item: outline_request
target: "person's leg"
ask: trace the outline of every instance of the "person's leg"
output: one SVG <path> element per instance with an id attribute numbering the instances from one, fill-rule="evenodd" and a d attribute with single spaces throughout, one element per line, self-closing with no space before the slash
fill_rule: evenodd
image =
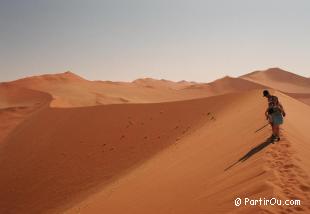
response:
<path id="1" fill-rule="evenodd" d="M 278 136 L 280 136 L 280 132 L 279 125 L 277 125 L 276 128 L 276 136 L 280 137 Z"/>
<path id="2" fill-rule="evenodd" d="M 275 137 L 278 142 L 280 139 L 280 132 L 279 125 L 276 125 L 275 128 Z"/>
<path id="3" fill-rule="evenodd" d="M 275 126 L 275 135 L 278 136 L 279 136 L 279 126 Z"/>
<path id="4" fill-rule="evenodd" d="M 275 136 L 276 134 L 276 127 L 273 123 L 272 125 L 272 135 Z"/>

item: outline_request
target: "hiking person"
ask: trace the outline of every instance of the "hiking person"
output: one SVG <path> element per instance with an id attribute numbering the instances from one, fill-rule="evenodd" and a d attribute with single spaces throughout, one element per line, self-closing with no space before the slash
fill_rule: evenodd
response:
<path id="1" fill-rule="evenodd" d="M 283 125 L 283 117 L 287 116 L 286 115 L 286 114 L 283 107 L 276 96 L 271 95 L 268 90 L 264 90 L 263 92 L 263 96 L 267 98 L 268 102 L 268 106 L 265 112 L 266 119 L 270 121 L 269 122 L 272 128 L 272 133 L 271 140 L 278 141 L 280 140 L 280 132 L 279 127 L 282 123 Z"/>

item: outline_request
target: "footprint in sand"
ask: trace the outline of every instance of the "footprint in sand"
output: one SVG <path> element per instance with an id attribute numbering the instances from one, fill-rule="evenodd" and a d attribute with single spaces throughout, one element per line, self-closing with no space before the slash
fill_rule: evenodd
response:
<path id="1" fill-rule="evenodd" d="M 310 191 L 310 187 L 306 185 L 301 185 L 299 186 L 302 191 L 305 192 L 309 192 Z"/>
<path id="2" fill-rule="evenodd" d="M 295 166 L 292 164 L 287 164 L 282 167 L 285 169 L 293 168 Z"/>
<path id="3" fill-rule="evenodd" d="M 299 212 L 303 211 L 305 210 L 301 207 L 294 207 L 294 211 L 295 210 Z"/>

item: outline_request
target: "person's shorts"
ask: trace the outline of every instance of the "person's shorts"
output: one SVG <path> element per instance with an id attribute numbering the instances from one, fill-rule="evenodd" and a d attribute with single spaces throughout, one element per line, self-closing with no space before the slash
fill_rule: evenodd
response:
<path id="1" fill-rule="evenodd" d="M 270 116 L 271 121 L 270 122 L 275 125 L 279 125 L 283 124 L 283 117 L 281 113 L 282 112 L 275 112 L 270 115 L 271 117 Z"/>

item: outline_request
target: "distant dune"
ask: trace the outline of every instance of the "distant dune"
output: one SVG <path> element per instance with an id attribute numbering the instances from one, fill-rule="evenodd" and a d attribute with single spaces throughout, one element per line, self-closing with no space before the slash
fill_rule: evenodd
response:
<path id="1" fill-rule="evenodd" d="M 304 103 L 310 106 L 310 93 L 299 93 L 301 94 L 297 93 L 285 93 L 288 95 L 291 97 L 292 97 L 299 100 Z"/>
<path id="2" fill-rule="evenodd" d="M 37 91 L 48 93 L 53 99 L 50 105 L 53 107 L 78 107 L 100 105 L 105 104 L 128 103 L 154 103 L 193 99 L 249 90 L 267 88 L 272 88 L 284 92 L 294 94 L 294 97 L 298 99 L 304 95 L 310 94 L 310 84 L 308 79 L 276 68 L 263 71 L 257 71 L 243 76 L 239 78 L 228 77 L 228 76 L 210 83 L 199 83 L 183 81 L 177 82 L 166 80 L 158 80 L 150 78 L 138 79 L 130 83 L 126 82 L 96 81 L 90 81 L 78 76 L 72 72 L 68 72 L 51 75 L 46 75 L 30 77 L 11 82 L 5 84 L 13 88 L 25 88 Z M 280 77 L 277 80 L 276 76 Z"/>
<path id="3" fill-rule="evenodd" d="M 266 88 L 266 86 L 261 85 L 257 83 L 254 83 L 250 81 L 238 78 L 235 78 L 226 76 L 226 77 L 216 80 L 210 83 L 200 84 L 196 84 L 188 86 L 186 89 L 199 89 L 206 92 L 209 96 L 211 96 L 229 93 L 239 92 L 248 91 L 246 90 L 261 89 Z"/>
<path id="4" fill-rule="evenodd" d="M 295 74 L 278 68 L 273 68 L 263 71 L 256 71 L 246 75 L 240 77 L 241 78 L 258 83 L 277 90 L 284 92 L 288 95 L 293 97 L 309 105 L 310 105 L 310 79 Z"/>
<path id="5" fill-rule="evenodd" d="M 52 98 L 49 94 L 29 89 L 13 86 L 9 84 L 4 83 L 0 83 L 0 122 L 1 120 L 0 127 L 0 144 L 5 137 L 20 123 L 25 119 L 32 113 L 36 111 L 42 107 L 49 104 Z"/>
<path id="6" fill-rule="evenodd" d="M 252 73 L 241 76 L 241 78 L 248 80 L 279 90 L 283 92 L 292 93 L 310 93 L 310 81 L 308 78 L 302 77 L 293 73 L 279 69 L 280 68 L 273 68 L 263 71 L 256 71 Z"/>
<path id="7" fill-rule="evenodd" d="M 131 82 L 89 81 L 70 72 L 50 75 L 35 76 L 0 84 L 0 213 L 12 214 L 45 213 L 86 213 L 133 214 L 155 213 L 201 214 L 210 213 L 310 213 L 310 167 L 309 150 L 310 134 L 308 130 L 310 118 L 310 88 L 309 79 L 277 68 L 273 68 L 265 71 L 257 71 L 237 78 L 225 77 L 209 83 L 200 83 L 183 81 L 177 82 L 149 78 L 139 79 Z M 267 101 L 262 96 L 262 90 L 267 88 L 278 96 L 287 113 L 282 130 L 282 140 L 274 145 L 265 140 L 270 136 L 271 131 L 269 127 L 255 133 L 256 130 L 266 124 L 264 116 Z M 303 206 L 233 206 L 236 197 L 294 199 L 300 199 Z"/>

